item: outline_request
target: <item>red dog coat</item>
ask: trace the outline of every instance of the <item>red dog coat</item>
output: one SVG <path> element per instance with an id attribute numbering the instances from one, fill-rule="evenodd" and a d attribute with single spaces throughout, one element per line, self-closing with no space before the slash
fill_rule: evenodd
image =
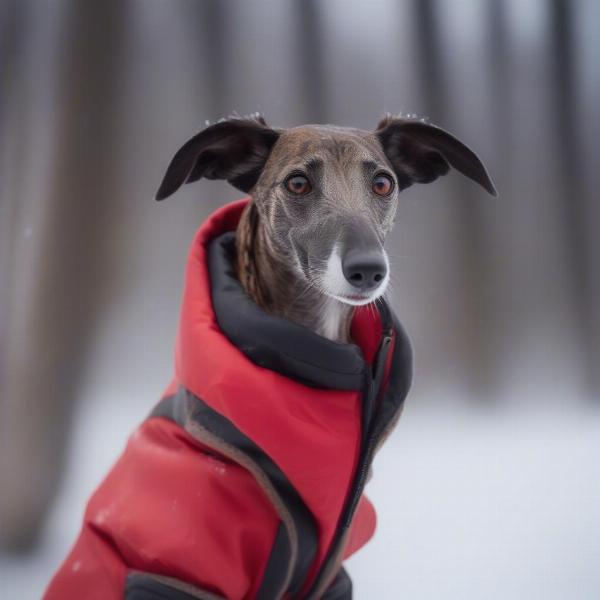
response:
<path id="1" fill-rule="evenodd" d="M 45 600 L 118 600 L 214 598 L 236 599 L 347 598 L 351 595 L 349 580 L 341 567 L 342 560 L 364 545 L 375 531 L 375 512 L 362 492 L 374 453 L 396 422 L 411 380 L 411 349 L 405 333 L 386 304 L 357 310 L 352 325 L 352 344 L 339 344 L 285 319 L 264 313 L 244 292 L 234 272 L 235 232 L 247 198 L 218 209 L 199 229 L 190 252 L 176 349 L 175 378 L 154 410 L 132 435 L 124 452 L 89 501 L 78 540 L 46 591 Z"/>

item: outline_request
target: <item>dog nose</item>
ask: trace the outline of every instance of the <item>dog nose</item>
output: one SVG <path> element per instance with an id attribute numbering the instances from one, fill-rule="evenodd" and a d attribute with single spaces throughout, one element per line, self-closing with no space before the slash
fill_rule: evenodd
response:
<path id="1" fill-rule="evenodd" d="M 374 251 L 370 252 L 355 250 L 349 250 L 342 260 L 342 271 L 347 281 L 356 288 L 362 291 L 366 291 L 374 289 L 383 281 L 387 273 L 387 267 L 383 255 L 379 252 Z"/>

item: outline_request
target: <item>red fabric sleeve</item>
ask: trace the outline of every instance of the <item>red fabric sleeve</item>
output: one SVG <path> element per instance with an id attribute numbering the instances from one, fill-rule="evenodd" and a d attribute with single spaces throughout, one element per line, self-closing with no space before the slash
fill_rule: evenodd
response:
<path id="1" fill-rule="evenodd" d="M 71 552 L 49 586 L 45 600 L 91 599 L 122 600 L 126 574 L 133 570 L 172 577 L 234 600 L 254 597 L 259 586 L 273 543 L 279 521 L 276 512 L 250 473 L 238 465 L 209 453 L 176 424 L 162 418 L 153 418 L 143 423 L 131 437 L 125 451 L 89 502 L 81 534 Z"/>

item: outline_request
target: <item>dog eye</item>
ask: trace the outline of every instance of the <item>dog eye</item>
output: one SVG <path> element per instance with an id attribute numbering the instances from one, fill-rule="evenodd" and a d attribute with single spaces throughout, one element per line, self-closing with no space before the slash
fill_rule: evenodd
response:
<path id="1" fill-rule="evenodd" d="M 291 176 L 286 180 L 285 185 L 286 189 L 291 193 L 298 196 L 308 194 L 311 190 L 311 186 L 308 178 L 302 175 L 297 174 Z"/>
<path id="2" fill-rule="evenodd" d="M 372 189 L 374 193 L 380 196 L 388 196 L 393 189 L 394 184 L 392 178 L 388 175 L 384 173 L 379 173 L 373 178 L 372 185 Z"/>

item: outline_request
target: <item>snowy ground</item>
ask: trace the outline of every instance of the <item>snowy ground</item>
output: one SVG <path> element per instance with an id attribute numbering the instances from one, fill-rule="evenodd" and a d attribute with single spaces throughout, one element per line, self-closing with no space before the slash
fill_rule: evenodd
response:
<path id="1" fill-rule="evenodd" d="M 400 434 L 379 459 L 370 491 L 379 511 L 379 530 L 374 542 L 348 564 L 354 578 L 357 599 L 410 599 L 592 600 L 600 597 L 600 419 L 596 416 L 488 415 L 451 417 L 443 420 L 422 419 L 407 410 Z"/>
<path id="2" fill-rule="evenodd" d="M 367 490 L 379 513 L 377 537 L 346 565 L 354 581 L 356 600 L 435 599 L 596 600 L 600 595 L 600 414 L 581 409 L 565 412 L 558 409 L 522 411 L 479 411 L 463 408 L 443 414 L 410 401 L 395 434 L 375 461 L 374 479 Z M 73 441 L 72 456 L 64 489 L 50 519 L 42 545 L 36 554 L 26 559 L 0 557 L 0 598 L 38 599 L 48 579 L 65 554 L 77 532 L 84 501 L 118 453 L 131 427 L 143 416 L 139 403 L 121 403 L 119 424 L 114 422 L 114 407 L 92 399 L 80 409 L 78 434 Z"/>

